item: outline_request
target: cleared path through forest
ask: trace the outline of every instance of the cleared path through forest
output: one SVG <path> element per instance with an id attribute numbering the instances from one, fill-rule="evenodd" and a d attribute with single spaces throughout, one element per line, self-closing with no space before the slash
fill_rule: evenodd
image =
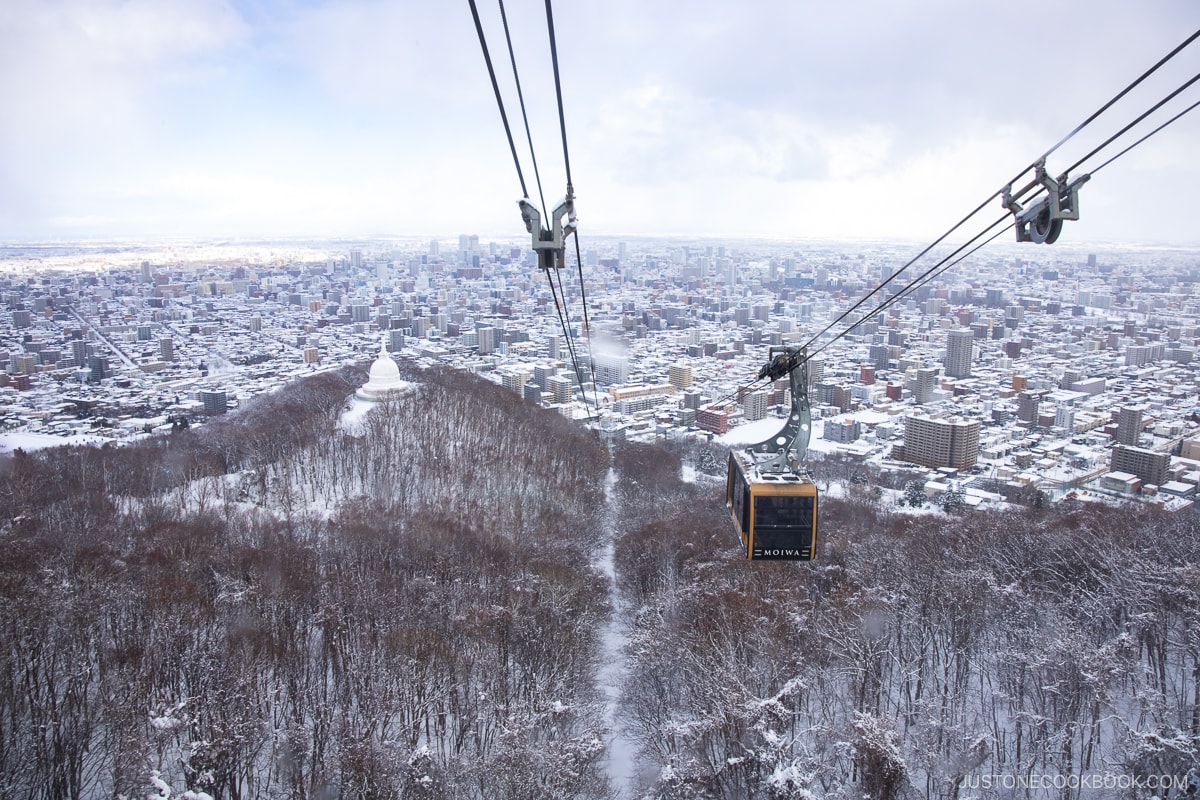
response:
<path id="1" fill-rule="evenodd" d="M 604 546 L 593 567 L 609 578 L 611 611 L 608 620 L 601 629 L 601 665 L 597 675 L 597 684 L 604 702 L 604 720 L 610 729 L 606 769 L 619 798 L 634 798 L 642 787 L 640 777 L 645 768 L 638 759 L 638 744 L 625 733 L 619 715 L 622 686 L 627 675 L 625 647 L 628 640 L 628 627 L 625 621 L 625 609 L 617 587 L 614 562 L 614 544 L 620 499 L 616 487 L 616 472 L 610 467 L 605 483 L 606 514 Z"/>

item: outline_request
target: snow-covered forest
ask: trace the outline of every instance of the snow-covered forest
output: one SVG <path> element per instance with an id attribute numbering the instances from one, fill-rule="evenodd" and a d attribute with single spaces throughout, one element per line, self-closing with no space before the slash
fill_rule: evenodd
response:
<path id="1" fill-rule="evenodd" d="M 744 562 L 724 509 L 722 480 L 682 481 L 679 455 L 648 445 L 603 446 L 595 435 L 480 378 L 446 369 L 409 374 L 420 390 L 372 409 L 359 429 L 338 424 L 345 401 L 364 375 L 351 371 L 321 375 L 254 402 L 233 415 L 132 446 L 17 453 L 3 464 L 0 503 L 0 796 L 19 798 L 604 798 L 787 798 L 1150 797 L 1132 778 L 1186 775 L 1200 756 L 1200 554 L 1194 522 L 1132 508 L 1068 505 L 1008 512 L 907 513 L 881 506 L 872 480 L 846 480 L 841 496 L 823 498 L 818 562 Z M 614 657 L 623 662 L 617 714 L 607 713 L 601 668 Z M 612 769 L 612 725 L 640 751 L 636 770 Z M 979 788 L 981 776 L 1023 776 L 1037 788 Z M 1124 776 L 1121 788 L 1089 789 L 1088 776 Z M 617 654 L 607 636 L 616 618 L 627 638 Z M 1030 778 L 1075 775 L 1062 789 Z M 598 566 L 611 546 L 615 579 Z"/>

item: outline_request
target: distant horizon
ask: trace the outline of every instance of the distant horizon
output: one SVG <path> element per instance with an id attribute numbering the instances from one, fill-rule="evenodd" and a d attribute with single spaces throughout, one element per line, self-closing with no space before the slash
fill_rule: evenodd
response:
<path id="1" fill-rule="evenodd" d="M 529 234 L 465 230 L 451 233 L 402 233 L 258 235 L 193 235 L 137 234 L 104 236 L 0 237 L 0 247 L 140 245 L 208 245 L 329 243 L 364 244 L 393 241 L 409 242 L 413 244 L 452 241 L 463 235 L 479 237 L 480 241 L 518 244 L 528 242 Z M 932 242 L 916 238 L 879 236 L 833 237 L 733 234 L 643 233 L 632 234 L 580 233 L 580 245 L 586 250 L 589 239 L 606 243 L 660 241 L 696 241 L 713 243 L 738 242 L 770 244 L 861 245 L 874 244 L 924 246 Z M 1106 240 L 1072 241 L 1069 237 L 1071 227 L 1066 227 L 1061 239 L 1052 246 L 1016 242 L 1013 237 L 1002 237 L 980 249 L 981 254 L 994 247 L 1012 246 L 1029 250 L 1031 256 L 1052 254 L 1057 251 L 1093 248 L 1116 248 L 1200 250 L 1200 241 L 1170 241 Z M 938 247 L 958 244 L 971 235 L 961 236 L 956 232 Z"/>

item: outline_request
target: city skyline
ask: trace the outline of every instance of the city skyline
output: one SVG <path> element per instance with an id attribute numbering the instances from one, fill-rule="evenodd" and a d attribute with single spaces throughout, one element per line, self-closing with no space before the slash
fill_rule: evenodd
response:
<path id="1" fill-rule="evenodd" d="M 446 364 L 486 376 L 525 400 L 577 420 L 590 419 L 607 438 L 678 441 L 768 434 L 755 428 L 787 403 L 786 386 L 755 382 L 766 346 L 820 342 L 807 372 L 814 412 L 811 450 L 889 468 L 909 462 L 933 469 L 969 470 L 985 485 L 1036 487 L 1057 499 L 1078 488 L 1127 497 L 1161 486 L 1171 508 L 1184 507 L 1200 479 L 1196 363 L 1198 265 L 1191 250 L 1045 248 L 1043 259 L 1025 260 L 1028 247 L 998 244 L 869 318 L 823 336 L 824 323 L 891 271 L 897 247 L 806 244 L 720 245 L 672 240 L 606 243 L 586 253 L 591 311 L 588 336 L 583 336 L 578 306 L 556 321 L 550 289 L 537 278 L 534 252 L 462 233 L 457 242 L 377 243 L 318 257 L 314 249 L 287 256 L 230 243 L 170 252 L 156 248 L 48 245 L 9 249 L 18 256 L 2 287 L 11 318 L 0 316 L 0 384 L 7 402 L 0 450 L 76 440 L 128 440 L 222 414 L 313 373 L 375 360 L 360 396 L 369 400 L 400 377 L 380 347 L 415 368 Z M 579 278 L 564 272 L 569 306 Z M 990 488 L 966 502 L 996 502 Z M 945 485 L 933 479 L 926 490 L 936 495 Z"/>
<path id="2" fill-rule="evenodd" d="M 1187 36 L 1200 18 L 1188 3 L 1160 3 L 1131 15 L 1124 3 L 1077 3 L 1042 9 L 1036 22 L 1005 7 L 972 8 L 927 1 L 905 9 L 766 4 L 751 14 L 720 3 L 692 4 L 686 14 L 661 6 L 560 4 L 555 13 L 566 120 L 583 235 L 656 235 L 929 240 L 941 233 Z M 489 236 L 519 236 L 518 184 L 466 4 L 197 2 L 165 8 L 149 3 L 14 3 L 0 28 L 0 94 L 9 110 L 0 126 L 0 174 L 9 190 L 0 206 L 0 238 L 7 240 L 148 237 L 447 235 L 465 228 Z M 1188 116 L 1103 172 L 1082 191 L 1082 219 L 1064 229 L 1063 242 L 1196 242 L 1190 226 L 1199 166 L 1189 150 L 1199 124 Z M 508 10 L 547 201 L 554 204 L 565 184 L 541 5 L 511 4 Z M 1051 171 L 1062 169 L 1195 72 L 1191 48 L 1050 159 Z M 496 7 L 480 5 L 511 123 L 520 119 Z M 528 155 L 521 155 L 534 196 Z"/>

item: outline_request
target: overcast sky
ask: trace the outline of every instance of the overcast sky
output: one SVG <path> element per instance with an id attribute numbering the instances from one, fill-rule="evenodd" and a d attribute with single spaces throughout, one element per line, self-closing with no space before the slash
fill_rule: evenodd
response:
<path id="1" fill-rule="evenodd" d="M 583 236 L 657 234 L 932 240 L 1200 26 L 1196 0 L 1095 0 L 1025 4 L 939 0 L 762 1 L 557 0 L 555 17 L 570 155 Z M 466 0 L 303 2 L 299 0 L 3 0 L 0 4 L 0 238 L 443 235 L 519 236 L 519 188 Z M 1200 109 L 1100 172 L 1082 192 L 1083 219 L 1062 236 L 1078 241 L 1200 243 Z M 553 205 L 566 187 L 541 0 L 508 0 L 507 8 L 548 205 Z M 1057 172 L 1200 70 L 1200 41 L 1050 159 Z M 478 0 L 512 124 L 520 125 L 497 5 Z M 1199 83 L 1184 93 L 1177 109 L 1200 99 Z M 528 151 L 522 147 L 522 163 L 536 199 Z"/>

